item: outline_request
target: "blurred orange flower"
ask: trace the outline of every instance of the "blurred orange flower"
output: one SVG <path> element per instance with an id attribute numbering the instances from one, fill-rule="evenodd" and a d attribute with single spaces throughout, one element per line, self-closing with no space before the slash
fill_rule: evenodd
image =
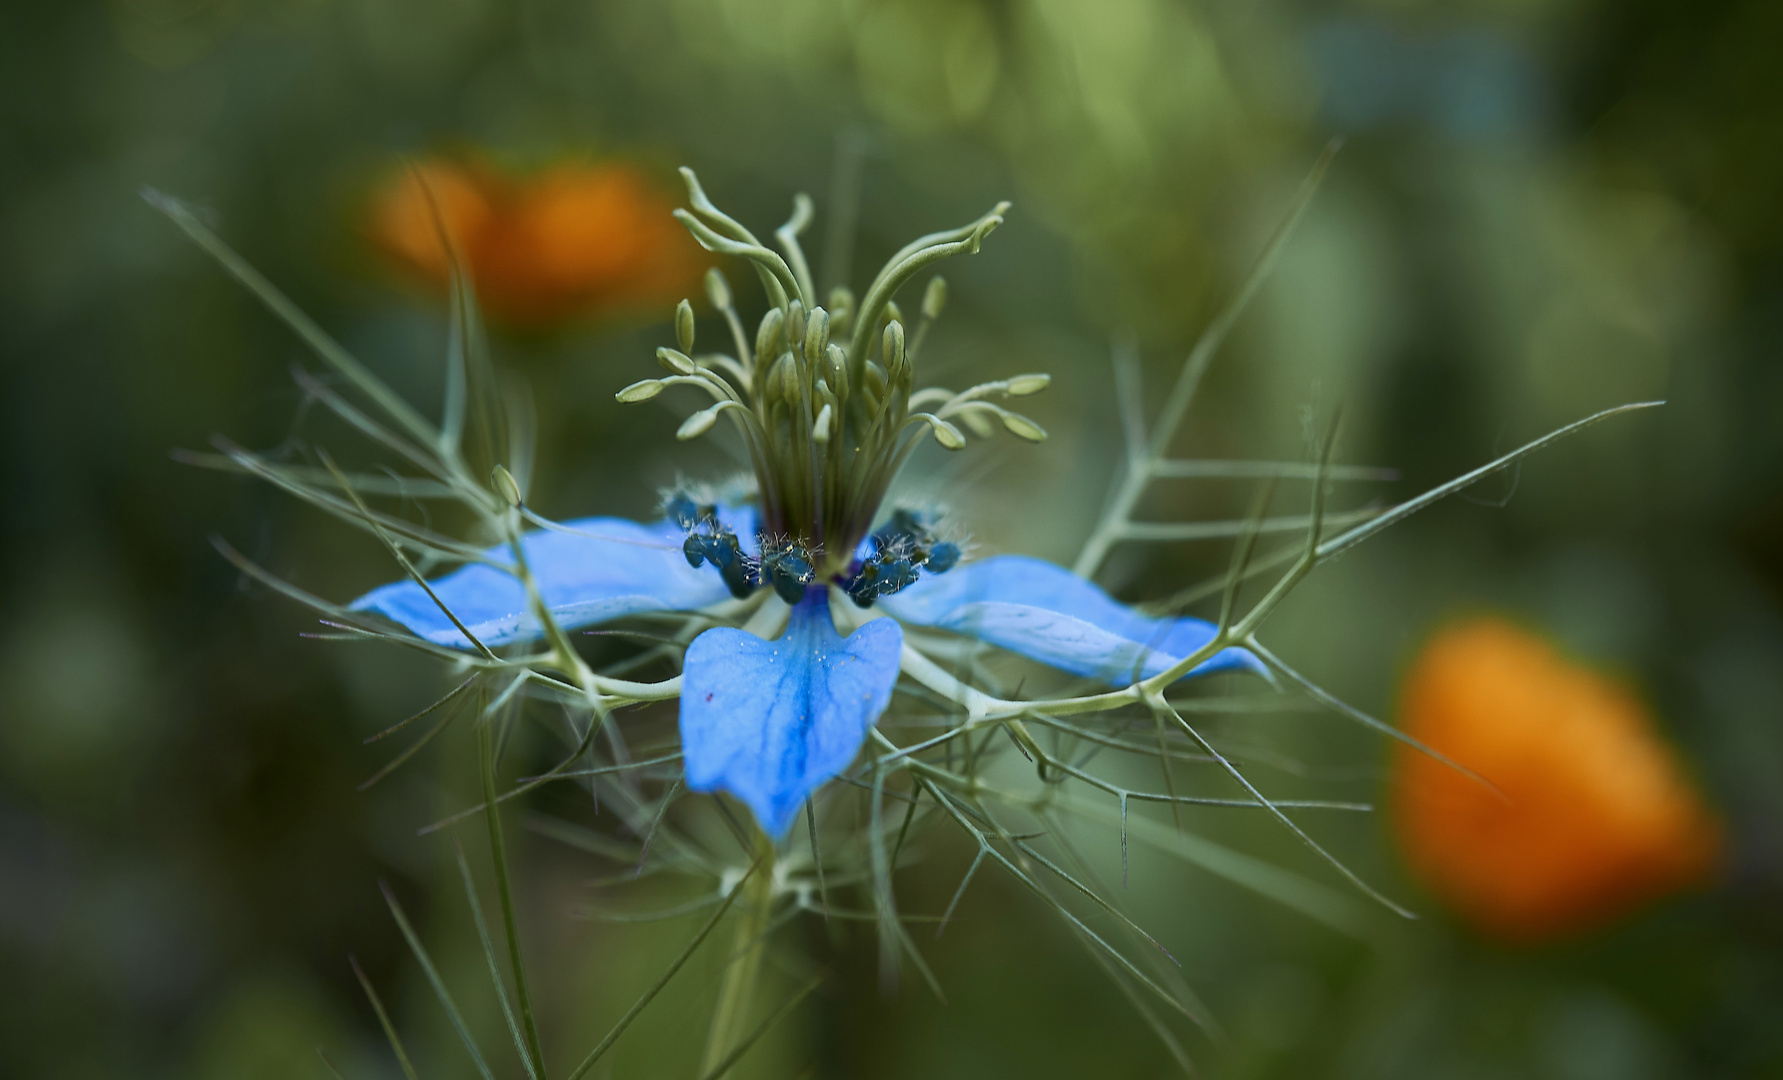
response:
<path id="1" fill-rule="evenodd" d="M 1718 860 L 1721 834 L 1641 704 L 1626 688 L 1559 655 L 1549 643 L 1496 618 L 1456 624 L 1435 636 L 1419 656 L 1404 685 L 1400 716 L 1406 733 L 1492 781 L 1503 794 L 1404 744 L 1394 749 L 1392 815 L 1398 839 L 1413 871 L 1447 904 L 1486 934 L 1514 943 L 1547 940 L 1599 926 L 1641 904 L 1704 878 Z"/>
<path id="2" fill-rule="evenodd" d="M 366 229 L 376 245 L 408 271 L 438 287 L 446 283 L 448 263 L 438 229 L 442 222 L 468 269 L 483 308 L 494 319 L 514 325 L 539 326 L 576 317 L 672 303 L 688 293 L 710 260 L 672 216 L 674 204 L 634 167 L 620 162 L 560 164 L 527 177 L 513 177 L 485 165 L 433 159 L 394 172 L 372 197 Z"/>

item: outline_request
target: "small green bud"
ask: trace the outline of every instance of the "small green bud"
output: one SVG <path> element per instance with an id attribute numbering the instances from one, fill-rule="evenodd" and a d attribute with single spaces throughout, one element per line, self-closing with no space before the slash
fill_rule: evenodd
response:
<path id="1" fill-rule="evenodd" d="M 831 313 L 832 327 L 832 334 L 839 335 L 845 333 L 852 320 L 856 303 L 856 299 L 852 291 L 845 286 L 837 286 L 831 290 L 828 299 L 828 309 Z"/>
<path id="2" fill-rule="evenodd" d="M 849 380 L 846 353 L 840 346 L 832 343 L 826 349 L 827 381 L 839 400 L 845 400 L 849 393 Z"/>
<path id="3" fill-rule="evenodd" d="M 947 286 L 944 278 L 938 275 L 930 279 L 925 291 L 921 307 L 923 317 L 930 320 L 938 319 L 945 307 L 947 299 Z"/>
<path id="4" fill-rule="evenodd" d="M 689 301 L 684 298 L 677 306 L 675 316 L 675 330 L 679 349 L 684 353 L 692 354 L 695 340 L 695 324 L 694 315 Z"/>
<path id="5" fill-rule="evenodd" d="M 698 372 L 698 368 L 688 356 L 678 350 L 662 347 L 656 351 L 656 356 L 662 366 L 673 373 L 681 375 L 693 375 Z"/>
<path id="6" fill-rule="evenodd" d="M 795 299 L 788 303 L 785 326 L 785 338 L 789 347 L 798 348 L 803 342 L 806 332 L 806 313 L 802 303 Z"/>
<path id="7" fill-rule="evenodd" d="M 511 473 L 503 465 L 497 464 L 492 469 L 491 480 L 494 491 L 512 507 L 517 508 L 523 506 L 523 497 L 518 485 Z"/>
<path id="8" fill-rule="evenodd" d="M 1036 443 L 1044 441 L 1047 437 L 1047 432 L 1031 419 L 1014 412 L 1004 412 L 1001 417 L 1004 427 L 1019 438 Z"/>
<path id="9" fill-rule="evenodd" d="M 665 387 L 662 381 L 655 379 L 646 379 L 634 383 L 624 388 L 616 394 L 616 399 L 622 403 L 635 403 L 648 400 L 660 394 Z"/>
<path id="10" fill-rule="evenodd" d="M 803 340 L 804 355 L 807 363 L 816 369 L 823 362 L 829 342 L 830 330 L 830 321 L 828 313 L 821 307 L 814 308 L 807 319 L 806 331 Z"/>
<path id="11" fill-rule="evenodd" d="M 807 372 L 798 355 L 790 352 L 782 356 L 781 367 L 782 391 L 788 403 L 795 403 L 805 398 Z"/>
<path id="12" fill-rule="evenodd" d="M 691 415 L 681 424 L 676 433 L 677 439 L 684 441 L 696 438 L 714 426 L 717 418 L 717 408 L 707 408 Z"/>
<path id="13" fill-rule="evenodd" d="M 937 443 L 946 449 L 953 450 L 961 449 L 966 445 L 966 441 L 962 433 L 953 425 L 947 421 L 932 417 L 925 417 L 931 428 Z"/>
<path id="14" fill-rule="evenodd" d="M 732 303 L 732 295 L 726 279 L 717 267 L 711 267 L 705 275 L 705 286 L 707 298 L 714 309 L 721 311 L 731 308 Z"/>
<path id="15" fill-rule="evenodd" d="M 901 310 L 894 300 L 887 303 L 881 317 L 886 322 L 902 322 L 906 321 L 903 316 Z"/>
<path id="16" fill-rule="evenodd" d="M 819 443 L 828 443 L 830 436 L 830 430 L 832 419 L 832 407 L 826 402 L 819 412 L 814 422 L 811 436 L 813 441 Z"/>
<path id="17" fill-rule="evenodd" d="M 887 324 L 882 335 L 881 355 L 885 368 L 894 381 L 902 376 L 905 366 L 905 336 L 901 322 L 894 320 Z"/>
<path id="18" fill-rule="evenodd" d="M 878 398 L 883 398 L 887 384 L 886 370 L 873 361 L 868 361 L 863 367 L 863 378 L 865 389 Z"/>
<path id="19" fill-rule="evenodd" d="M 781 334 L 784 325 L 784 316 L 779 308 L 771 308 L 760 323 L 755 343 L 757 365 L 765 365 L 778 354 Z"/>
<path id="20" fill-rule="evenodd" d="M 1027 374 L 1015 376 L 1007 381 L 1007 393 L 1011 396 L 1026 396 L 1045 390 L 1050 384 L 1051 378 L 1049 374 Z"/>
<path id="21" fill-rule="evenodd" d="M 789 353 L 783 353 L 773 364 L 769 371 L 764 387 L 769 402 L 785 401 L 794 402 L 798 401 L 798 376 L 794 357 Z"/>

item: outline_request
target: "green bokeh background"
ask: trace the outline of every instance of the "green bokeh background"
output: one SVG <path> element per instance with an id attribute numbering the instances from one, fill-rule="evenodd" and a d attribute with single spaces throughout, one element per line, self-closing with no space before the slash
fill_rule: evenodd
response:
<path id="1" fill-rule="evenodd" d="M 321 1077 L 317 1046 L 354 1079 L 397 1075 L 345 958 L 354 952 L 391 1001 L 428 1077 L 469 1076 L 375 888 L 386 879 L 422 925 L 489 1046 L 501 1042 L 443 840 L 414 830 L 474 796 L 462 736 L 366 795 L 354 790 L 388 752 L 359 741 L 438 692 L 439 672 L 405 658 L 299 640 L 307 616 L 238 578 L 207 543 L 214 533 L 314 592 L 343 599 L 394 575 L 375 545 L 261 487 L 175 465 L 167 453 L 219 434 L 272 447 L 291 431 L 299 343 L 136 197 L 146 183 L 206 207 L 227 239 L 404 393 L 429 406 L 443 329 L 437 306 L 393 287 L 357 239 L 351 215 L 368 179 L 401 155 L 470 144 L 517 165 L 572 154 L 625 154 L 658 171 L 687 162 L 738 218 L 777 223 L 796 189 L 826 199 L 839 144 L 865 152 L 855 279 L 913 234 L 967 220 L 1006 195 L 1017 209 L 978 257 L 947 267 L 955 299 L 926 360 L 943 380 L 1051 370 L 1055 386 L 1033 409 L 1054 438 L 928 474 L 984 548 L 1070 559 L 1087 532 L 1119 453 L 1109 343 L 1137 341 L 1149 387 L 1160 388 L 1251 260 L 1329 135 L 1349 139 L 1306 223 L 1215 370 L 1180 449 L 1215 456 L 1302 457 L 1308 420 L 1344 408 L 1343 460 L 1399 467 L 1380 498 L 1405 497 L 1569 419 L 1627 400 L 1667 397 L 1666 408 L 1592 430 L 1467 500 L 1451 500 L 1322 571 L 1271 626 L 1278 651 L 1360 707 L 1390 716 L 1397 673 L 1440 618 L 1484 607 L 1513 613 L 1639 686 L 1729 827 L 1729 861 L 1717 884 L 1580 940 L 1532 950 L 1500 950 L 1458 928 L 1402 874 L 1379 822 L 1319 823 L 1319 838 L 1425 915 L 1413 924 L 1381 915 L 1349 935 L 1136 849 L 1129 900 L 1223 1025 L 1190 1045 L 1210 1077 L 1550 1077 L 1560 1080 L 1783 1075 L 1783 301 L 1783 10 L 1766 0 L 1354 0 L 623 0 L 109 0 L 0 9 L 0 459 L 5 476 L 0 667 L 0 1075 L 40 1077 Z M 799 931 L 832 980 L 747 1062 L 752 1076 L 1170 1076 L 1170 1059 L 1094 965 L 1018 888 L 985 876 L 930 956 L 949 997 L 944 1007 L 915 982 L 882 996 L 869 934 Z M 496 341 L 541 402 L 538 504 L 549 514 L 648 513 L 657 485 L 725 468 L 716 452 L 672 442 L 672 416 L 614 405 L 611 391 L 644 375 L 667 326 L 610 323 Z M 522 889 L 553 1059 L 578 1057 L 653 977 L 692 927 L 588 921 L 595 863 L 541 841 L 522 840 Z M 715 969 L 685 974 L 620 1045 L 610 1076 L 692 1076 Z M 1239 734 L 1318 765 L 1340 795 L 1376 796 L 1383 747 L 1332 717 L 1284 713 Z M 1127 598 L 1154 596 L 1222 567 L 1226 552 L 1207 544 L 1119 550 L 1103 579 Z M 939 837 L 900 882 L 906 911 L 943 908 L 971 854 Z M 1249 499 L 1240 485 L 1181 482 L 1146 506 L 1154 519 L 1230 516 Z M 1331 875 L 1269 827 L 1210 816 L 1197 829 L 1325 881 Z"/>

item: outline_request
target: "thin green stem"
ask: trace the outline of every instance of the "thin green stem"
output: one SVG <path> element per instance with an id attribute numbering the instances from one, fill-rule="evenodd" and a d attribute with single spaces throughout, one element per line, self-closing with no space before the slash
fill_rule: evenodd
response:
<path id="1" fill-rule="evenodd" d="M 1092 578 L 1114 545 L 1121 539 L 1122 530 L 1167 454 L 1180 425 L 1194 399 L 1207 368 L 1231 330 L 1265 280 L 1307 208 L 1340 143 L 1335 140 L 1329 144 L 1302 185 L 1294 204 L 1271 238 L 1254 267 L 1232 299 L 1213 319 L 1191 350 L 1145 442 L 1142 456 L 1136 461 L 1130 448 L 1127 465 L 1120 487 L 1074 565 L 1073 571 L 1081 577 Z"/>
<path id="2" fill-rule="evenodd" d="M 566 1080 L 581 1080 L 611 1047 L 636 1018 L 660 992 L 693 954 L 728 911 L 746 883 L 751 880 L 757 867 L 753 867 L 725 897 L 716 910 L 649 990 L 643 994 L 569 1076 Z"/>
<path id="3" fill-rule="evenodd" d="M 754 1044 L 797 1006 L 823 982 L 820 976 L 811 981 L 779 1007 L 774 1013 L 735 1046 L 725 1057 L 702 1074 L 701 1080 L 717 1080 L 728 1072 Z"/>
<path id="4" fill-rule="evenodd" d="M 743 1045 L 749 1013 L 758 981 L 772 903 L 775 851 L 771 841 L 757 830 L 755 838 L 759 862 L 745 889 L 736 928 L 736 944 L 722 982 L 700 1070 L 702 1076 L 714 1073 L 733 1059 L 733 1054 Z"/>
<path id="5" fill-rule="evenodd" d="M 486 816 L 504 926 L 527 1053 L 532 1060 L 532 1074 L 542 1079 L 546 1074 L 542 1050 L 532 1010 L 515 916 L 511 887 L 494 779 L 494 746 L 489 723 L 478 724 L 479 746 Z"/>
<path id="6" fill-rule="evenodd" d="M 371 1004 L 406 1080 L 420 1080 L 409 1058 L 398 1034 L 377 992 L 355 957 L 349 954 L 349 962 L 355 975 Z"/>

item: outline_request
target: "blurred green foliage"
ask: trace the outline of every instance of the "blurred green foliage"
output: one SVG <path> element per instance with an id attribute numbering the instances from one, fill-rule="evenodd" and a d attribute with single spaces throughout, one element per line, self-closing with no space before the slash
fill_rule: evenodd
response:
<path id="1" fill-rule="evenodd" d="M 1783 146 L 1782 15 L 1765 0 L 1351 0 L 849 0 L 294 0 L 112 0 L 0 10 L 0 380 L 5 499 L 0 677 L 0 1074 L 38 1076 L 323 1076 L 317 1045 L 352 1078 L 396 1075 L 344 957 L 355 952 L 393 1003 L 429 1076 L 469 1075 L 377 896 L 387 878 L 468 988 L 479 965 L 443 841 L 413 830 L 476 797 L 463 745 L 449 743 L 365 795 L 353 789 L 386 759 L 358 741 L 427 700 L 438 676 L 425 663 L 299 641 L 304 614 L 240 582 L 206 543 L 215 532 L 315 593 L 344 598 L 394 575 L 378 549 L 261 488 L 173 465 L 169 448 L 202 447 L 213 432 L 271 447 L 291 432 L 298 344 L 135 197 L 147 183 L 206 205 L 232 243 L 418 404 L 433 403 L 438 309 L 392 288 L 357 236 L 363 186 L 396 156 L 467 144 L 519 163 L 567 152 L 625 154 L 660 172 L 686 161 L 741 219 L 777 220 L 794 189 L 828 202 L 836 162 L 863 153 L 859 225 L 830 257 L 873 266 L 912 230 L 955 223 L 1007 194 L 1017 214 L 980 257 L 950 271 L 955 302 L 925 364 L 1055 374 L 1047 444 L 937 479 L 983 546 L 1068 558 L 1083 539 L 1119 452 L 1108 341 L 1136 339 L 1157 388 L 1253 256 L 1327 135 L 1349 137 L 1326 190 L 1215 374 L 1183 449 L 1215 456 L 1300 457 L 1305 409 L 1345 408 L 1344 459 L 1400 468 L 1389 497 L 1419 490 L 1561 422 L 1624 400 L 1665 396 L 1671 403 L 1540 456 L 1499 488 L 1419 517 L 1316 577 L 1274 629 L 1283 654 L 1366 710 L 1390 715 L 1395 672 L 1436 618 L 1476 606 L 1516 612 L 1639 684 L 1729 820 L 1732 860 L 1718 885 L 1586 940 L 1536 951 L 1501 952 L 1452 926 L 1398 874 L 1378 825 L 1320 822 L 1320 839 L 1429 913 L 1415 925 L 1379 920 L 1358 940 L 1135 850 L 1131 901 L 1224 1026 L 1193 1050 L 1214 1077 L 1783 1077 L 1783 485 Z M 914 986 L 880 997 L 869 934 L 808 932 L 836 979 L 750 1062 L 759 1076 L 1166 1075 L 1169 1059 L 1072 943 L 1004 884 L 980 880 L 932 956 L 950 1004 Z M 541 400 L 541 504 L 548 513 L 647 513 L 655 485 L 725 467 L 670 443 L 662 418 L 613 404 L 665 331 L 609 325 L 497 344 Z M 686 926 L 586 922 L 586 864 L 543 841 L 522 852 L 548 1048 L 567 1057 L 599 1037 L 686 937 Z M 1226 731 L 1313 764 L 1345 792 L 1372 798 L 1382 747 L 1329 717 L 1287 714 L 1231 722 Z M 679 981 L 621 1045 L 611 1075 L 691 1073 L 711 979 Z M 1119 550 L 1105 581 L 1139 599 L 1219 571 L 1217 545 Z M 1240 484 L 1182 482 L 1145 509 L 1158 519 L 1239 512 Z M 906 910 L 943 908 L 971 853 L 939 845 L 907 887 Z M 1307 857 L 1265 825 L 1203 815 L 1196 828 L 1312 873 Z M 492 1003 L 476 1001 L 472 1023 L 498 1031 Z"/>

